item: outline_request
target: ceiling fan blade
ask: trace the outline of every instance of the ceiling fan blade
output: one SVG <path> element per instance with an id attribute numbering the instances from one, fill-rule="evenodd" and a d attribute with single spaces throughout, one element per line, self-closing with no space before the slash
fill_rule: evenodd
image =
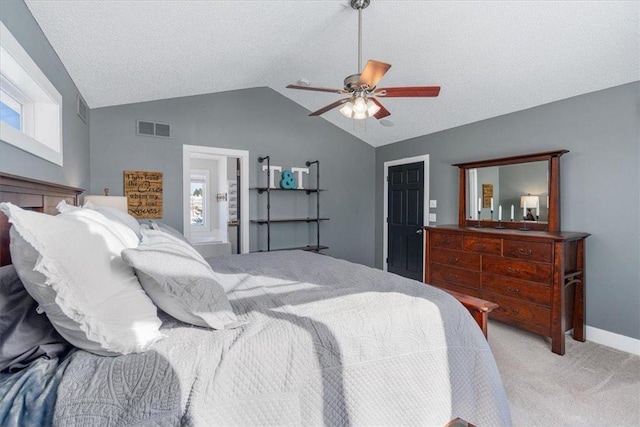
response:
<path id="1" fill-rule="evenodd" d="M 351 98 L 344 98 L 328 105 L 320 109 L 309 114 L 309 116 L 318 116 L 324 114 L 324 113 L 333 109 L 347 102 Z"/>
<path id="2" fill-rule="evenodd" d="M 286 88 L 293 89 L 303 90 L 314 91 L 326 92 L 342 94 L 343 93 L 347 93 L 342 89 L 325 88 L 319 87 L 304 86 L 298 85 L 293 85 L 291 84 L 286 86 Z"/>
<path id="3" fill-rule="evenodd" d="M 374 115 L 375 118 L 379 120 L 392 114 L 375 98 L 371 97 L 370 99 L 381 109 Z"/>
<path id="4" fill-rule="evenodd" d="M 357 86 L 367 85 L 370 88 L 374 88 L 377 84 L 391 67 L 391 65 L 386 63 L 373 60 L 369 60 L 361 74 L 359 79 L 357 83 Z"/>
<path id="5" fill-rule="evenodd" d="M 438 97 L 440 90 L 440 86 L 415 86 L 413 87 L 402 87 L 380 88 L 375 91 L 374 95 L 384 97 Z"/>

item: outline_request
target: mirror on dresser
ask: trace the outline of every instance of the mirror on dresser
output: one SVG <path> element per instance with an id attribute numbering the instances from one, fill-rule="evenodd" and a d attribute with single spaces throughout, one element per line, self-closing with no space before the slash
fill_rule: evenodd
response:
<path id="1" fill-rule="evenodd" d="M 459 227 L 475 227 L 521 228 L 526 220 L 526 227 L 533 230 L 556 232 L 560 230 L 559 181 L 559 158 L 567 152 L 567 149 L 548 152 L 456 164 L 459 169 L 460 178 L 459 201 Z"/>

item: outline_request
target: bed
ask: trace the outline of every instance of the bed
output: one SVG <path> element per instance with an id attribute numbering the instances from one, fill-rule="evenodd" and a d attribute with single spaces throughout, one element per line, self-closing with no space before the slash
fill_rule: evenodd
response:
<path id="1" fill-rule="evenodd" d="M 218 257 L 207 259 L 239 322 L 233 328 L 216 330 L 185 323 L 158 309 L 163 338 L 141 352 L 108 357 L 69 346 L 52 357 L 40 357 L 18 372 L 0 374 L 0 424 L 61 425 L 296 425 L 444 425 L 457 416 L 479 426 L 511 425 L 508 405 L 498 370 L 486 340 L 467 310 L 447 293 L 413 280 L 327 256 L 298 251 L 287 251 Z M 0 201 L 11 201 L 49 214 L 60 199 L 76 205 L 80 190 L 0 174 Z M 0 213 L 1 263 L 10 264 L 8 220 Z"/>

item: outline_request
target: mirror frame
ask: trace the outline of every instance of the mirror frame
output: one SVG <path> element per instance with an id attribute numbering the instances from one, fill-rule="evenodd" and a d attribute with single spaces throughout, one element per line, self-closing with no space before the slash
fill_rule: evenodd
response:
<path id="1" fill-rule="evenodd" d="M 452 165 L 459 168 L 459 184 L 458 223 L 459 227 L 472 227 L 478 224 L 478 220 L 471 220 L 466 217 L 467 207 L 467 197 L 466 193 L 467 183 L 467 171 L 470 169 L 493 166 L 508 165 L 541 161 L 548 161 L 548 192 L 549 196 L 548 217 L 548 222 L 544 223 L 530 221 L 526 221 L 527 229 L 555 233 L 560 232 L 560 171 L 559 160 L 562 155 L 570 151 L 562 149 L 554 151 L 500 158 L 456 164 Z M 507 229 L 518 229 L 522 227 L 524 221 L 504 221 L 500 224 Z M 489 228 L 498 226 L 499 221 L 481 220 L 481 224 Z"/>

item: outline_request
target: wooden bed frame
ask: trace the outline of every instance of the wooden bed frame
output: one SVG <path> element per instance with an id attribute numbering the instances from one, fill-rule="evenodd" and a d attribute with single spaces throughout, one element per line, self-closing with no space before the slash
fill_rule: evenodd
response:
<path id="1" fill-rule="evenodd" d="M 0 172 L 0 202 L 10 202 L 19 207 L 49 214 L 57 214 L 56 206 L 61 200 L 65 200 L 69 204 L 78 205 L 79 199 L 79 195 L 85 191 L 83 189 L 40 181 L 28 178 L 21 177 Z M 10 225 L 5 215 L 0 212 L 0 266 L 11 264 L 11 260 L 9 248 L 9 231 Z"/>

